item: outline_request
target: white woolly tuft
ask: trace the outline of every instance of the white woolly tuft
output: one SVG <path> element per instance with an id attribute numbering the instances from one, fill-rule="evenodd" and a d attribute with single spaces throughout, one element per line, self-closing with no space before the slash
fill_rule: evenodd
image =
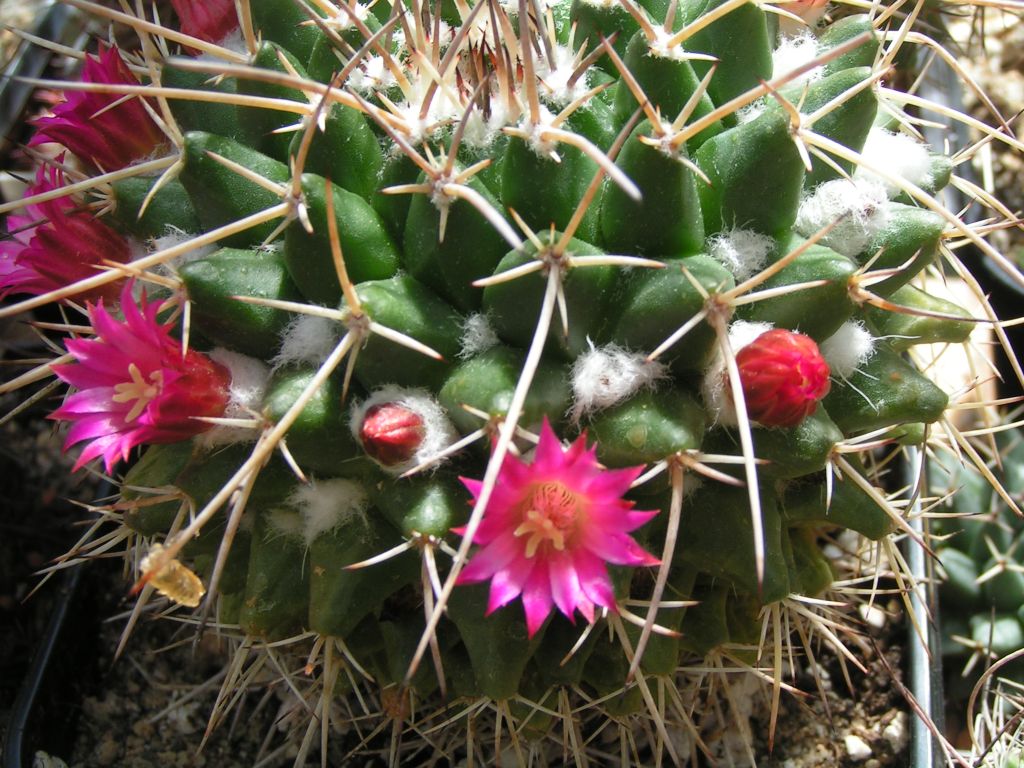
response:
<path id="1" fill-rule="evenodd" d="M 861 322 L 847 321 L 835 333 L 818 346 L 833 375 L 846 379 L 875 352 L 876 340 Z"/>
<path id="2" fill-rule="evenodd" d="M 350 428 L 355 439 L 359 443 L 360 428 L 368 411 L 375 406 L 388 403 L 395 403 L 418 415 L 422 421 L 424 434 L 423 439 L 417 451 L 408 461 L 390 467 L 381 465 L 385 472 L 399 475 L 425 461 L 434 457 L 457 440 L 457 434 L 443 407 L 426 390 L 405 388 L 389 385 L 375 391 L 365 401 L 354 401 L 350 413 Z"/>
<path id="3" fill-rule="evenodd" d="M 192 249 L 176 257 L 160 267 L 160 271 L 167 272 L 172 272 L 191 262 L 208 256 L 217 250 L 216 244 L 211 244 Z M 180 245 L 195 237 L 194 234 L 187 233 L 172 225 L 167 225 L 165 234 L 152 240 L 153 252 L 160 251 Z"/>
<path id="4" fill-rule="evenodd" d="M 658 379 L 665 377 L 665 366 L 657 362 L 647 362 L 643 354 L 630 352 L 614 343 L 596 349 L 591 342 L 589 350 L 578 357 L 574 363 L 571 374 L 574 400 L 570 418 L 577 422 L 583 416 L 612 406 L 644 388 L 653 388 Z"/>
<path id="5" fill-rule="evenodd" d="M 225 418 L 252 418 L 253 412 L 258 411 L 263 401 L 271 370 L 260 360 L 223 348 L 216 348 L 207 354 L 212 360 L 228 369 L 231 377 L 229 388 L 229 402 L 224 414 Z M 200 436 L 203 446 L 210 447 L 229 443 L 254 441 L 258 436 L 259 430 L 236 427 L 217 426 Z"/>
<path id="6" fill-rule="evenodd" d="M 229 33 L 220 41 L 216 41 L 219 46 L 226 48 L 235 53 L 241 54 L 248 57 L 250 54 L 241 29 L 236 29 Z M 211 53 L 204 52 L 195 57 L 194 61 L 210 63 L 223 63 L 223 59 Z"/>
<path id="7" fill-rule="evenodd" d="M 728 426 L 737 426 L 736 412 L 728 388 L 728 375 L 725 359 L 719 347 L 705 372 L 702 384 L 702 392 L 706 408 L 715 422 Z M 767 331 L 772 330 L 773 324 L 765 322 L 751 322 L 739 320 L 732 323 L 729 328 L 728 335 L 729 343 L 734 355 Z"/>
<path id="8" fill-rule="evenodd" d="M 736 118 L 739 124 L 744 124 L 753 120 L 762 114 L 767 104 L 767 99 L 763 97 L 740 109 L 736 114 Z"/>
<path id="9" fill-rule="evenodd" d="M 217 44 L 231 51 L 246 56 L 250 55 L 250 51 L 241 29 L 235 29 Z M 224 61 L 211 54 L 204 54 L 204 56 L 209 55 L 209 60 L 217 62 Z"/>
<path id="10" fill-rule="evenodd" d="M 365 5 L 357 2 L 350 5 L 344 4 L 340 4 L 335 8 L 330 9 L 327 22 L 334 31 L 339 33 L 356 27 L 356 23 L 353 19 L 364 22 L 370 12 L 369 5 Z"/>
<path id="11" fill-rule="evenodd" d="M 278 508 L 271 510 L 267 516 L 267 521 L 270 527 L 277 535 L 289 538 L 303 539 L 303 522 L 300 514 L 293 510 L 289 509 Z"/>
<path id="12" fill-rule="evenodd" d="M 893 133 L 880 128 L 873 128 L 870 132 L 861 154 L 868 163 L 919 186 L 927 186 L 932 180 L 932 163 L 928 146 L 903 133 Z M 902 192 L 899 188 L 885 179 L 863 168 L 858 167 L 854 174 L 854 180 L 866 180 L 884 186 L 887 196 L 893 197 Z"/>
<path id="13" fill-rule="evenodd" d="M 813 60 L 818 56 L 818 41 L 812 33 L 806 30 L 793 36 L 783 37 L 773 54 L 773 79 L 784 75 Z M 822 77 L 822 67 L 818 66 L 789 82 L 789 86 L 814 82 Z"/>
<path id="14" fill-rule="evenodd" d="M 475 313 L 468 316 L 463 326 L 460 342 L 461 348 L 458 356 L 462 359 L 469 359 L 495 346 L 499 343 L 498 337 L 487 315 L 483 313 Z"/>
<path id="15" fill-rule="evenodd" d="M 586 74 L 580 77 L 570 86 L 569 81 L 576 68 L 575 54 L 570 47 L 555 44 L 553 65 L 545 56 L 538 64 L 537 75 L 540 87 L 539 91 L 541 98 L 558 107 L 564 107 L 585 94 L 588 89 L 588 78 Z"/>
<path id="16" fill-rule="evenodd" d="M 301 516 L 301 535 L 306 545 L 311 545 L 316 538 L 344 523 L 354 515 L 363 516 L 368 506 L 368 495 L 364 488 L 359 484 L 350 480 L 337 478 L 300 485 L 291 493 L 287 500 L 287 504 L 295 508 Z"/>
<path id="17" fill-rule="evenodd" d="M 801 202 L 794 228 L 805 237 L 809 237 L 825 226 L 838 221 L 834 228 L 820 242 L 845 256 L 853 257 L 863 252 L 888 223 L 887 195 L 882 184 L 866 179 L 838 179 L 820 184 Z"/>
<path id="18" fill-rule="evenodd" d="M 502 134 L 501 130 L 510 120 L 508 108 L 503 98 L 493 98 L 490 102 L 490 113 L 486 118 L 480 109 L 474 109 L 466 122 L 462 141 L 472 148 L 481 149 L 489 148 L 497 137 Z"/>
<path id="19" fill-rule="evenodd" d="M 298 314 L 290 321 L 281 334 L 281 345 L 279 350 L 271 361 L 275 369 L 287 365 L 307 363 L 319 366 L 327 358 L 338 343 L 338 331 L 341 327 L 336 321 L 312 315 Z"/>
<path id="20" fill-rule="evenodd" d="M 395 84 L 395 77 L 381 56 L 364 57 L 361 66 L 354 69 L 349 77 L 348 84 L 354 89 L 366 95 L 375 90 L 385 90 Z"/>
<path id="21" fill-rule="evenodd" d="M 210 358 L 227 368 L 231 374 L 229 416 L 240 415 L 246 409 L 257 410 L 263 400 L 270 373 L 269 368 L 260 360 L 223 348 L 216 348 L 209 353 Z"/>
<path id="22" fill-rule="evenodd" d="M 709 254 L 733 274 L 737 283 L 742 282 L 760 271 L 767 265 L 768 259 L 776 247 L 774 239 L 769 236 L 751 230 L 735 229 L 729 232 L 720 233 L 710 238 L 706 244 Z"/>

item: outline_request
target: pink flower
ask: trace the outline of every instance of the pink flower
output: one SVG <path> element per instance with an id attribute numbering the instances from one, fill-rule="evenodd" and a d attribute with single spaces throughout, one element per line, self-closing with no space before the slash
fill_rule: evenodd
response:
<path id="1" fill-rule="evenodd" d="M 130 260 L 130 249 L 127 240 L 87 211 L 78 211 L 72 196 L 67 196 L 46 202 L 29 205 L 7 217 L 7 229 L 11 237 L 0 242 L 0 299 L 13 292 L 38 295 L 70 285 L 78 280 L 95 276 L 105 261 L 124 263 Z M 35 182 L 26 192 L 27 197 L 64 187 L 64 176 L 58 167 L 43 167 L 38 172 Z M 86 298 L 115 298 L 119 287 L 117 283 L 111 283 L 94 291 L 80 294 Z"/>
<path id="2" fill-rule="evenodd" d="M 171 0 L 171 4 L 179 17 L 181 32 L 211 43 L 219 43 L 238 27 L 238 17 L 233 0 Z"/>
<path id="3" fill-rule="evenodd" d="M 511 456 L 506 457 L 488 506 L 473 542 L 481 547 L 460 574 L 457 583 L 473 583 L 491 579 L 488 614 L 522 595 L 529 635 L 533 637 L 555 606 L 571 620 L 577 608 L 590 623 L 594 621 L 595 605 L 616 611 L 616 602 L 606 563 L 645 567 L 659 562 L 627 534 L 648 522 L 658 511 L 634 511 L 632 502 L 621 499 L 642 467 L 605 471 L 598 466 L 595 447 L 588 449 L 583 435 L 565 451 L 545 419 L 532 465 Z M 465 486 L 479 499 L 482 482 L 463 478 Z"/>
<path id="4" fill-rule="evenodd" d="M 65 93 L 65 101 L 54 107 L 52 115 L 30 121 L 39 129 L 30 141 L 30 146 L 51 142 L 62 144 L 80 159 L 107 172 L 120 169 L 153 153 L 156 148 L 166 144 L 166 137 L 147 111 L 139 97 L 119 94 L 79 91 Z M 81 76 L 82 82 L 118 85 L 139 85 L 138 81 L 122 58 L 117 48 L 110 47 L 97 56 L 87 55 Z"/>
<path id="5" fill-rule="evenodd" d="M 144 294 L 138 306 L 132 296 L 132 283 L 126 284 L 121 295 L 122 322 L 114 318 L 100 302 L 88 308 L 96 338 L 68 340 L 65 346 L 78 362 L 54 366 L 56 376 L 78 389 L 50 418 L 73 421 L 64 448 L 89 440 L 74 469 L 101 455 L 109 473 L 118 460 L 127 458 L 131 449 L 140 444 L 178 442 L 208 430 L 212 425 L 194 418 L 223 416 L 229 400 L 230 375 L 227 369 L 195 350 L 184 351 L 181 342 L 171 336 L 173 322 L 162 324 L 157 318 L 161 303 L 148 302 Z"/>
<path id="6" fill-rule="evenodd" d="M 760 424 L 771 427 L 793 427 L 815 412 L 818 403 L 830 390 L 830 368 L 820 353 L 816 343 L 808 336 L 783 329 L 773 329 L 762 334 L 738 352 L 736 358 L 744 397 L 749 417 Z"/>

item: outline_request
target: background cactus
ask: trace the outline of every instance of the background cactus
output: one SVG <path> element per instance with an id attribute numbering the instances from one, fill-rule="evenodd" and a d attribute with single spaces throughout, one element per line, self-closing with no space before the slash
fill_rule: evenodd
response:
<path id="1" fill-rule="evenodd" d="M 947 711 L 967 727 L 979 765 L 1017 765 L 1021 759 L 1020 698 L 1024 636 L 1020 615 L 1020 581 L 1022 570 L 1017 552 L 1022 540 L 1021 522 L 1002 496 L 1020 499 L 1021 435 L 1017 428 L 995 436 L 986 470 L 933 461 L 928 475 L 932 493 L 940 501 L 943 514 L 936 521 L 937 558 L 941 565 L 942 651 L 946 668 Z M 995 483 L 984 475 L 991 473 Z M 1014 422 L 1012 413 L 1006 421 Z"/>
<path id="2" fill-rule="evenodd" d="M 121 501 L 103 512 L 116 531 L 81 549 L 84 554 L 125 541 L 138 571 L 139 608 L 157 591 L 240 641 L 214 719 L 268 659 L 301 659 L 312 678 L 298 690 L 318 716 L 296 727 L 303 762 L 337 697 L 348 697 L 412 742 L 424 737 L 438 754 L 488 758 L 509 742 L 518 760 L 603 759 L 587 739 L 616 721 L 623 763 L 648 750 L 678 761 L 712 751 L 700 737 L 712 714 L 736 707 L 729 680 L 700 670 L 766 666 L 774 713 L 782 687 L 784 648 L 824 641 L 846 656 L 840 612 L 825 602 L 838 569 L 823 549 L 837 529 L 851 529 L 899 564 L 891 534 L 908 530 L 903 501 L 883 490 L 882 469 L 906 445 L 955 440 L 946 393 L 902 353 L 916 342 L 963 343 L 979 319 L 916 286 L 919 274 L 964 269 L 948 241 L 966 237 L 997 261 L 1001 256 L 933 197 L 952 177 L 951 159 L 913 139 L 904 96 L 878 85 L 907 39 L 893 14 L 841 15 L 819 25 L 820 5 L 737 2 L 410 3 L 174 2 L 179 27 L 77 0 L 72 3 L 137 31 L 138 50 L 105 49 L 86 69 L 30 143 L 64 145 L 10 219 L 0 275 L 4 292 L 33 295 L 1 310 L 3 317 L 56 301 L 86 317 L 68 322 L 67 354 L 9 386 L 35 382 L 51 372 L 79 389 L 52 416 L 72 423 L 67 443 L 85 443 L 81 463 L 102 456 L 107 471 L 144 448 L 121 480 Z M 119 246 L 95 253 L 99 230 Z"/>
<path id="3" fill-rule="evenodd" d="M 995 476 L 1000 493 L 995 492 L 989 480 L 976 468 L 933 462 L 929 477 L 933 494 L 944 501 L 942 511 L 950 513 L 940 518 L 935 531 L 941 538 L 936 553 L 944 575 L 941 592 L 944 615 L 944 654 L 954 658 L 967 656 L 967 669 L 985 670 L 990 660 L 998 659 L 1024 648 L 1024 631 L 1020 618 L 1021 592 L 1024 576 L 1017 551 L 1023 543 L 1020 520 L 1003 497 L 1015 500 L 1021 496 L 1021 436 L 1016 429 L 997 435 L 988 470 Z M 963 699 L 977 677 L 965 674 L 953 689 Z M 1001 671 L 1001 676 L 1013 680 L 1020 680 L 1020 665 L 1010 665 Z"/>

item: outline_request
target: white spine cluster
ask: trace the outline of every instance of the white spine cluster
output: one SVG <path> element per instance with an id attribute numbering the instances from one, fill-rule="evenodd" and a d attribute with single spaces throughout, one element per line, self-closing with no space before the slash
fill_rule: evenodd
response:
<path id="1" fill-rule="evenodd" d="M 716 235 L 708 239 L 706 245 L 709 255 L 720 263 L 733 274 L 738 284 L 761 271 L 766 265 L 776 246 L 774 239 L 766 235 L 754 231 L 742 229 L 734 229 Z"/>
<path id="2" fill-rule="evenodd" d="M 319 365 L 325 361 L 338 342 L 338 331 L 340 327 L 337 322 L 326 318 L 311 315 L 299 314 L 290 321 L 281 334 L 281 342 L 279 350 L 271 362 L 275 369 L 285 366 L 305 363 Z"/>
<path id="3" fill-rule="evenodd" d="M 501 130 L 509 121 L 509 114 L 507 104 L 501 98 L 492 98 L 489 105 L 489 113 L 485 116 L 481 109 L 474 109 L 466 122 L 462 140 L 466 145 L 475 149 L 486 149 L 490 147 L 498 136 L 502 135 Z"/>
<path id="4" fill-rule="evenodd" d="M 801 201 L 794 228 L 803 236 L 809 237 L 829 224 L 836 224 L 820 242 L 836 251 L 851 258 L 863 252 L 888 223 L 887 195 L 882 184 L 866 179 L 836 179 L 819 185 Z"/>
<path id="5" fill-rule="evenodd" d="M 310 546 L 316 538 L 346 522 L 355 515 L 363 516 L 368 506 L 368 495 L 361 485 L 351 480 L 337 478 L 321 481 L 315 481 L 297 486 L 287 499 L 287 504 L 297 510 L 301 517 L 301 535 L 306 545 Z"/>
<path id="6" fill-rule="evenodd" d="M 543 99 L 558 107 L 564 107 L 585 94 L 588 89 L 588 79 L 585 74 L 570 85 L 569 81 L 576 68 L 575 54 L 569 47 L 556 44 L 553 48 L 553 63 L 544 56 L 538 64 L 537 76 L 539 80 L 539 92 Z"/>
<path id="7" fill-rule="evenodd" d="M 928 186 L 932 180 L 932 162 L 928 147 L 924 144 L 905 134 L 890 132 L 880 128 L 873 128 L 869 133 L 861 155 L 869 165 L 884 170 L 893 176 L 902 178 L 917 186 Z M 854 175 L 854 180 L 866 180 L 883 186 L 888 197 L 893 197 L 899 194 L 901 189 L 890 181 L 862 167 L 858 167 Z"/>
<path id="8" fill-rule="evenodd" d="M 832 374 L 845 379 L 852 375 L 857 368 L 871 357 L 875 350 L 876 340 L 861 322 L 847 321 L 831 336 L 819 345 L 819 350 L 828 364 Z"/>
<path id="9" fill-rule="evenodd" d="M 726 426 L 737 426 L 736 414 L 728 383 L 728 374 L 725 359 L 719 347 L 705 372 L 702 384 L 702 393 L 706 408 L 714 421 Z M 728 335 L 729 345 L 734 355 L 767 331 L 772 330 L 773 325 L 766 322 L 752 322 L 739 320 L 732 323 L 729 328 Z"/>
<path id="10" fill-rule="evenodd" d="M 434 458 L 457 439 L 457 434 L 444 409 L 426 390 L 386 386 L 372 393 L 366 400 L 353 402 L 350 413 L 350 429 L 358 443 L 360 436 L 360 429 L 368 411 L 375 406 L 390 403 L 394 403 L 418 415 L 423 424 L 423 438 L 417 450 L 409 460 L 393 466 L 381 466 L 385 471 L 392 474 L 399 475 L 428 460 Z"/>
<path id="11" fill-rule="evenodd" d="M 570 418 L 577 422 L 584 416 L 612 406 L 644 388 L 653 388 L 658 380 L 665 376 L 665 366 L 655 361 L 647 362 L 643 354 L 631 352 L 614 344 L 598 347 L 591 345 L 589 350 L 578 357 L 574 363 L 571 374 L 574 400 Z"/>
<path id="12" fill-rule="evenodd" d="M 378 89 L 383 90 L 391 87 L 396 83 L 393 73 L 388 67 L 382 56 L 369 56 L 364 58 L 363 62 L 360 67 L 355 68 L 349 77 L 348 83 L 350 87 L 364 95 L 371 95 Z"/>

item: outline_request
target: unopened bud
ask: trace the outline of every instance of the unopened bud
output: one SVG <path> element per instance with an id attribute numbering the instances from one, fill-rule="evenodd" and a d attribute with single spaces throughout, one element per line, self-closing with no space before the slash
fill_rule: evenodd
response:
<path id="1" fill-rule="evenodd" d="M 830 370 L 813 339 L 805 335 L 782 329 L 773 329 L 762 334 L 739 351 L 736 356 L 747 413 L 751 420 L 770 427 L 793 427 L 815 411 L 818 403 L 830 390 Z"/>
<path id="2" fill-rule="evenodd" d="M 366 453 L 378 462 L 388 467 L 398 465 L 408 461 L 414 456 L 422 443 L 425 435 L 424 419 L 417 413 L 400 403 L 388 402 L 372 406 L 367 410 L 359 429 L 359 439 Z"/>

